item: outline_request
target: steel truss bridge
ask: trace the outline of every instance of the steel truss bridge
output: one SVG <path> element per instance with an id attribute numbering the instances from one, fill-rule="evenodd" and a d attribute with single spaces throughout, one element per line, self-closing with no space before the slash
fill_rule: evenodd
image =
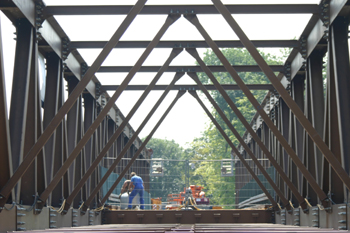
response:
<path id="1" fill-rule="evenodd" d="M 0 0 L 0 9 L 16 27 L 16 47 L 12 91 L 5 88 L 4 61 L 9 57 L 0 46 L 0 208 L 0 231 L 29 230 L 62 227 L 97 225 L 103 223 L 128 224 L 163 224 L 149 226 L 141 230 L 135 225 L 128 229 L 120 227 L 119 231 L 160 231 L 175 230 L 205 232 L 218 230 L 226 232 L 241 231 L 240 225 L 228 225 L 225 223 L 276 223 L 290 226 L 270 225 L 266 228 L 258 227 L 254 230 L 306 231 L 305 229 L 291 226 L 310 226 L 322 228 L 349 229 L 350 223 L 349 189 L 350 149 L 350 74 L 348 41 L 350 1 L 344 0 L 323 0 L 318 4 L 225 5 L 219 0 L 212 0 L 213 5 L 145 5 L 148 0 L 138 0 L 135 5 L 107 6 L 46 6 L 42 0 Z M 232 155 L 238 157 L 245 169 L 236 169 L 236 174 L 249 174 L 257 183 L 272 205 L 271 210 L 225 210 L 192 212 L 152 211 L 103 211 L 103 205 L 115 187 L 134 168 L 143 167 L 142 174 L 149 173 L 151 150 L 146 149 L 147 143 L 175 104 L 187 92 L 192 95 L 202 107 L 232 149 Z M 311 14 L 312 16 L 300 36 L 294 40 L 250 40 L 234 19 L 234 14 Z M 54 17 L 58 15 L 122 15 L 126 16 L 109 41 L 71 41 Z M 120 41 L 121 37 L 131 24 L 137 15 L 168 15 L 164 23 L 151 41 Z M 237 41 L 214 41 L 198 19 L 199 14 L 220 14 L 238 37 Z M 201 34 L 203 41 L 159 41 L 165 32 L 181 17 L 185 17 Z M 145 48 L 134 66 L 102 66 L 103 61 L 114 48 Z M 163 94 L 136 130 L 129 124 L 129 120 L 152 90 L 164 90 Z M 137 136 L 171 90 L 179 92 L 149 135 L 143 141 Z M 207 90 L 218 90 L 248 131 L 240 136 Z M 256 49 L 266 47 L 291 47 L 291 51 L 283 66 L 269 66 Z M 251 122 L 247 122 L 225 90 L 242 90 L 257 111 Z M 256 62 L 257 66 L 232 66 L 219 48 L 246 48 Z M 123 115 L 115 103 L 122 91 L 143 90 L 143 94 L 127 115 Z M 235 146 L 198 96 L 197 92 L 202 92 L 226 123 L 241 144 Z M 154 48 L 171 48 L 172 52 L 162 66 L 141 66 Z M 102 85 L 96 77 L 96 72 L 127 72 L 126 76 L 120 85 Z M 246 85 L 236 72 L 263 72 L 271 83 Z M 207 66 L 198 53 L 197 48 L 210 48 L 221 61 L 222 66 Z M 181 53 L 188 53 L 197 60 L 198 66 L 169 66 L 173 59 Z M 128 85 L 137 72 L 156 72 L 155 77 L 149 85 Z M 39 55 L 46 59 L 46 90 L 43 103 L 39 85 Z M 79 48 L 98 48 L 102 50 L 90 67 L 78 52 Z M 213 72 L 228 72 L 237 85 L 221 85 L 214 76 Z M 106 195 L 100 196 L 101 187 L 112 172 L 120 175 Z M 258 160 L 266 157 L 276 172 L 276 180 L 272 180 Z M 170 85 L 155 85 L 164 72 L 174 72 L 174 77 Z M 267 90 L 268 94 L 260 104 L 249 90 Z M 185 73 L 193 79 L 197 85 L 175 85 Z M 197 72 L 204 72 L 213 84 L 204 86 L 197 77 Z M 274 190 L 274 195 L 270 194 L 257 176 L 262 174 Z M 98 166 L 102 162 L 108 170 L 105 176 L 99 177 Z M 7 105 L 6 92 L 12 92 L 9 111 Z M 69 97 L 65 100 L 65 80 L 68 84 Z M 325 95 L 322 74 L 326 71 L 326 91 Z M 185 229 L 177 224 L 198 224 Z M 238 197 L 240 185 L 247 181 L 237 180 Z M 324 70 L 323 58 L 326 54 L 328 62 Z M 104 156 L 115 157 L 115 160 L 103 160 Z M 112 96 L 106 93 L 111 90 L 115 91 Z M 258 169 L 251 169 L 253 162 Z M 200 223 L 215 224 L 206 226 Z"/>

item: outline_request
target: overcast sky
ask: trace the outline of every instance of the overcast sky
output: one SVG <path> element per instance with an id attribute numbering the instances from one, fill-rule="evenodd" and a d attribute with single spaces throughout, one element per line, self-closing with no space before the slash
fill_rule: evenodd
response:
<path id="1" fill-rule="evenodd" d="M 209 122 L 209 119 L 193 97 L 187 94 L 181 98 L 153 137 L 173 139 L 182 146 L 199 136 Z M 298 38 L 312 15 L 306 14 L 296 16 L 286 14 L 282 15 L 233 15 L 247 35 L 251 40 L 284 39 Z M 57 16 L 56 18 L 69 37 L 71 41 L 80 40 L 108 40 L 126 16 Z M 151 40 L 162 25 L 166 17 L 164 14 L 156 16 L 138 16 L 120 40 Z M 14 28 L 5 16 L 0 13 L 3 38 L 5 67 L 8 102 L 9 103 L 13 69 L 13 56 L 15 48 Z M 214 40 L 237 40 L 236 36 L 221 15 L 200 15 L 197 17 Z M 182 17 L 168 29 L 162 40 L 204 40 L 195 27 Z M 103 65 L 130 66 L 134 65 L 144 49 L 115 49 L 106 60 Z M 154 91 L 147 98 L 130 122 L 135 131 L 139 125 L 162 93 L 161 91 Z M 277 4 L 318 4 L 320 0 L 264 0 L 222 0 L 224 4 Z M 125 117 L 142 93 L 137 91 L 128 91 L 122 93 L 116 103 Z M 146 137 L 177 93 L 172 91 L 142 132 L 140 137 Z M 143 65 L 162 65 L 172 49 L 155 49 Z M 120 84 L 127 73 L 118 73 L 108 74 L 96 73 L 102 84 Z M 96 0 L 45 0 L 46 5 L 96 5 Z M 211 0 L 178 0 L 174 1 L 154 0 L 149 0 L 146 5 L 155 4 L 212 4 Z M 156 73 L 138 73 L 129 84 L 148 84 L 153 78 Z M 194 65 L 195 60 L 184 51 L 181 55 L 174 60 L 170 65 Z M 90 66 L 101 50 L 97 49 L 89 50 L 78 50 Z M 129 5 L 134 4 L 136 0 L 121 1 L 99 0 L 97 4 L 112 5 Z M 157 84 L 169 84 L 175 73 L 165 73 Z M 193 84 L 189 77 L 185 76 L 176 84 Z M 278 49 L 268 49 L 265 51 L 278 54 Z M 200 49 L 199 53 L 204 53 L 206 49 Z"/>

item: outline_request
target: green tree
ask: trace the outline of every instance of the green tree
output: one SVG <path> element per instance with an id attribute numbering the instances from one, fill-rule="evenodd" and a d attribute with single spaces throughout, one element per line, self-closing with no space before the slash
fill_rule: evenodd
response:
<path id="1" fill-rule="evenodd" d="M 185 162 L 186 157 L 184 149 L 177 144 L 174 140 L 170 140 L 153 138 L 147 143 L 147 148 L 152 148 L 153 152 L 153 158 L 162 158 L 164 161 L 163 171 L 164 175 L 162 176 L 154 176 L 150 177 L 150 189 L 151 197 L 154 198 L 162 197 L 162 200 L 165 201 L 168 194 L 181 192 L 185 186 L 185 172 L 184 168 Z"/>

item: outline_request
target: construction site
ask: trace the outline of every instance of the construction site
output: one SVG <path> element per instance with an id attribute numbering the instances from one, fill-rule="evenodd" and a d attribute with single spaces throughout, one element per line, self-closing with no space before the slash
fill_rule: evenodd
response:
<path id="1" fill-rule="evenodd" d="M 349 35 L 350 1 L 346 0 L 234 0 L 166 0 L 131 0 L 125 1 L 97 0 L 0 0 L 0 232 L 127 232 L 131 233 L 170 232 L 208 233 L 215 232 L 341 232 L 350 230 L 350 84 Z"/>

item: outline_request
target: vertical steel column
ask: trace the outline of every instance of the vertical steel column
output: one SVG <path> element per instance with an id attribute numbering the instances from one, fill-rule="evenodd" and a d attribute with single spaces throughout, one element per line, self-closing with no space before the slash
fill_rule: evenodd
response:
<path id="1" fill-rule="evenodd" d="M 308 59 L 308 78 L 310 89 L 310 100 L 311 108 L 312 124 L 318 133 L 323 139 L 324 123 L 324 101 L 323 76 L 322 72 L 323 68 L 323 60 L 324 52 L 320 52 L 314 51 Z M 322 158 L 323 156 L 321 152 L 313 142 L 314 151 L 316 180 L 321 186 L 321 180 L 323 175 L 320 171 L 322 170 Z"/>
<path id="2" fill-rule="evenodd" d="M 349 119 L 350 113 L 350 102 L 349 98 L 350 86 L 350 82 L 349 78 L 350 76 L 349 53 L 348 37 L 349 17 L 338 17 L 331 26 L 332 28 L 332 52 L 333 60 L 334 74 L 336 89 L 336 96 L 337 100 L 339 127 L 341 156 L 342 160 L 337 159 L 341 161 L 344 168 L 349 175 L 350 165 L 350 161 L 349 157 L 350 151 L 350 135 L 349 131 L 350 127 Z M 335 185 L 340 185 L 340 183 L 332 183 Z M 335 172 L 338 172 L 335 167 Z M 338 202 L 342 203 L 343 201 Z M 348 185 L 348 189 L 350 189 Z"/>
<path id="3" fill-rule="evenodd" d="M 95 105 L 96 101 L 95 100 L 90 94 L 86 93 L 87 94 L 83 94 L 84 102 L 84 110 L 85 108 L 84 115 L 84 134 L 88 130 L 94 120 L 94 115 L 96 106 Z M 94 133 L 93 135 L 88 141 L 85 146 L 85 154 L 86 168 L 88 169 L 91 165 L 95 158 L 94 159 L 93 152 L 93 141 L 95 140 L 96 134 Z M 91 184 L 93 177 L 94 176 L 90 177 L 89 177 L 86 183 L 87 187 L 87 196 L 89 196 L 90 192 Z"/>
<path id="4" fill-rule="evenodd" d="M 73 151 L 77 144 L 78 124 L 78 109 L 80 98 L 79 96 L 77 100 L 69 111 L 67 115 L 67 133 L 68 151 L 68 155 L 70 155 L 72 151 Z M 66 78 L 68 85 L 68 89 L 69 95 L 71 94 L 79 82 L 75 77 L 66 77 Z M 69 168 L 69 173 L 70 187 L 71 191 L 74 187 L 75 165 L 75 161 Z"/>
<path id="5" fill-rule="evenodd" d="M 116 153 L 117 155 L 121 153 L 119 152 L 121 152 L 123 143 L 122 142 L 122 136 L 123 138 L 122 134 L 118 136 L 117 141 L 117 151 Z M 121 167 L 122 165 L 120 164 L 122 163 L 118 164 L 116 171 L 117 175 L 118 174 L 122 171 Z"/>
<path id="6" fill-rule="evenodd" d="M 280 116 L 279 120 L 281 128 L 281 132 L 282 134 L 288 142 L 290 140 L 289 137 L 290 136 L 289 131 L 289 109 L 288 107 L 282 99 L 280 99 L 279 102 L 279 116 Z M 283 168 L 286 174 L 289 174 L 289 156 L 287 152 L 285 151 L 281 145 L 279 145 L 279 150 L 283 150 L 282 151 L 281 157 L 283 158 Z M 285 185 L 284 189 L 287 197 L 288 198 L 289 194 L 288 196 L 289 191 L 288 187 Z M 291 200 L 291 199 L 289 196 L 289 200 Z"/>
<path id="7" fill-rule="evenodd" d="M 330 30 L 330 34 L 328 44 L 328 53 L 327 76 L 327 87 L 326 102 L 325 121 L 324 138 L 328 145 L 331 149 L 333 153 L 337 155 L 338 161 L 344 163 L 344 159 L 341 150 L 340 121 L 340 117 L 338 115 L 339 109 L 337 95 L 338 88 L 336 84 L 335 69 L 336 64 L 335 64 L 333 48 L 334 49 L 333 43 L 334 37 L 333 28 L 331 25 Z M 333 200 L 337 203 L 341 203 L 345 200 L 346 194 L 346 190 L 344 186 L 327 161 L 324 158 L 323 164 L 324 174 L 322 184 L 325 191 L 330 193 Z"/>
<path id="8" fill-rule="evenodd" d="M 119 183 L 120 182 L 122 178 L 130 168 L 136 159 L 141 153 L 146 146 L 147 144 L 168 114 L 181 96 L 187 92 L 185 91 L 179 91 L 177 95 L 165 112 L 164 112 L 162 116 L 154 127 L 153 129 L 144 141 L 140 147 L 137 151 L 133 156 L 131 160 L 130 160 L 122 172 L 106 194 L 101 201 L 102 204 L 105 203 L 110 195 Z M 159 105 L 157 107 L 158 101 L 155 106 L 147 116 L 144 121 L 144 122 L 149 120 L 145 120 L 153 114 L 153 112 L 151 115 L 152 110 L 156 110 Z M 112 165 L 116 167 L 117 164 Z"/>
<path id="9" fill-rule="evenodd" d="M 312 125 L 305 116 L 301 109 L 296 104 L 275 75 L 271 68 L 267 64 L 255 47 L 241 29 L 225 6 L 221 2 L 220 0 L 212 0 L 215 6 L 218 10 L 223 16 L 244 45 L 250 53 L 259 66 L 269 79 L 272 84 L 289 107 L 293 112 L 295 116 L 303 126 L 311 138 L 320 150 L 324 155 L 330 164 L 337 174 L 347 187 L 350 190 L 350 178 L 348 174 L 341 164 L 337 159 L 332 152 L 327 146 L 318 133 Z M 305 174 L 304 175 L 308 181 L 310 185 L 315 191 L 324 205 L 330 205 L 325 202 L 326 198 L 328 203 L 327 197 L 321 189 L 314 178 L 312 177 L 307 178 Z M 238 79 L 242 82 L 232 67 L 228 70 L 233 72 L 235 80 Z M 249 91 L 249 89 L 245 88 L 247 91 L 246 96 Z M 252 104 L 257 107 L 256 103 Z M 347 41 L 346 39 L 342 39 L 343 41 Z M 238 80 L 237 84 L 240 85 Z M 347 54 L 347 60 L 349 59 Z M 347 62 L 347 68 L 349 65 Z M 256 109 L 259 111 L 261 109 Z"/>
<path id="10" fill-rule="evenodd" d="M 48 125 L 53 118 L 56 114 L 58 109 L 59 88 L 61 75 L 61 65 L 60 58 L 55 54 L 57 53 L 52 52 L 47 55 L 46 60 L 47 69 L 46 82 L 45 96 L 44 103 L 44 113 L 43 126 L 45 130 Z M 53 176 L 53 163 L 55 150 L 56 136 L 56 132 L 54 132 L 48 141 L 45 145 L 45 156 L 46 172 L 46 176 L 47 182 L 50 182 Z M 51 205 L 50 200 L 48 205 Z"/>
<path id="11" fill-rule="evenodd" d="M 5 82 L 3 50 L 2 40 L 1 27 L 1 19 L 0 22 L 0 80 L 0 137 L 0 187 L 3 187 L 8 181 L 13 172 L 11 148 L 8 117 L 7 103 L 6 96 L 6 87 Z M 14 199 L 13 191 L 10 200 Z"/>
<path id="12" fill-rule="evenodd" d="M 106 141 L 109 141 L 113 135 L 115 131 L 115 124 L 113 120 L 109 119 L 107 121 L 107 127 L 108 127 L 107 132 L 108 140 Z M 109 168 L 110 164 L 112 164 L 113 160 L 112 159 L 114 156 L 114 143 L 110 148 L 106 155 L 107 159 L 105 161 L 106 168 Z"/>
<path id="13" fill-rule="evenodd" d="M 16 26 L 17 32 L 17 38 L 14 69 L 11 101 L 9 122 L 10 130 L 10 134 L 12 157 L 13 170 L 16 171 L 23 159 L 23 152 L 25 139 L 26 117 L 27 113 L 28 93 L 30 74 L 32 56 L 33 36 L 33 28 L 27 19 L 19 19 Z M 17 185 L 15 201 L 19 203 L 19 199 L 20 185 Z"/>
<path id="14" fill-rule="evenodd" d="M 262 183 L 249 165 L 244 158 L 244 156 L 240 154 L 238 150 L 231 141 L 219 124 L 212 115 L 200 99 L 196 92 L 197 91 L 189 91 L 189 92 L 198 102 L 202 107 L 203 109 L 216 127 L 225 139 L 232 149 L 232 150 L 239 158 L 250 174 L 265 194 L 268 198 L 275 209 L 279 209 L 278 205 L 271 195 Z"/>
<path id="15" fill-rule="evenodd" d="M 32 47 L 30 67 L 30 76 L 28 82 L 28 94 L 26 98 L 27 100 L 27 110 L 25 119 L 26 119 L 24 134 L 24 145 L 23 154 L 25 155 L 35 143 L 38 135 L 37 130 L 38 118 L 41 119 L 41 116 L 38 116 L 38 107 L 41 108 L 37 101 L 38 95 L 37 96 L 38 88 L 38 75 L 37 71 L 38 67 L 37 58 L 37 45 L 36 40 L 33 39 L 32 42 L 33 43 Z M 20 201 L 20 203 L 27 205 L 32 205 L 36 195 L 37 191 L 36 183 L 37 173 L 37 168 L 36 163 L 32 163 L 28 168 L 25 174 L 19 183 L 20 185 L 19 191 L 17 194 L 16 200 Z M 42 166 L 40 170 L 41 175 L 45 175 L 42 170 Z M 15 95 L 19 94 L 14 92 L 13 94 Z M 39 159 L 40 155 L 36 158 Z M 39 121 L 41 125 L 41 121 L 39 120 Z"/>
<path id="16" fill-rule="evenodd" d="M 55 149 L 52 160 L 52 170 L 50 180 L 50 182 L 54 174 L 55 174 L 62 165 L 64 161 L 68 155 L 67 134 L 66 124 L 66 120 L 63 120 L 57 128 L 55 132 L 56 136 Z M 62 203 L 65 196 L 69 193 L 68 186 L 68 174 L 66 173 L 62 179 L 61 179 L 56 187 L 53 191 L 51 197 L 51 205 L 55 207 L 59 207 Z M 58 90 L 57 105 L 57 109 L 61 107 L 64 101 L 65 85 L 63 76 L 63 72 L 61 71 L 58 78 Z"/>
<path id="17" fill-rule="evenodd" d="M 47 128 L 37 142 L 26 156 L 25 160 L 19 167 L 18 165 L 20 161 L 17 159 L 13 165 L 17 168 L 13 175 L 7 183 L 0 192 L 1 199 L 0 200 L 0 207 L 4 206 L 9 195 L 20 179 L 23 175 L 29 164 L 31 164 L 39 153 L 47 141 L 63 119 L 68 111 L 73 106 L 77 99 L 79 97 L 93 77 L 93 75 L 100 67 L 102 63 L 111 51 L 116 45 L 123 34 L 136 16 L 141 10 L 145 4 L 147 0 L 139 0 L 135 5 L 130 11 L 120 26 L 116 31 L 104 48 L 98 56 L 92 65 L 88 70 L 77 87 L 71 95 L 63 105 L 58 112 Z M 15 72 L 20 72 L 26 69 L 22 67 L 19 69 L 15 68 Z M 20 57 L 23 58 L 27 61 L 30 59 L 25 59 L 25 55 Z M 25 47 L 26 42 L 20 44 Z M 29 42 L 32 37 L 29 37 L 29 39 L 25 41 Z"/>
<path id="18" fill-rule="evenodd" d="M 291 94 L 294 101 L 296 102 L 300 109 L 304 109 L 304 84 L 305 76 L 300 75 L 294 78 L 291 83 Z M 293 116 L 292 120 L 294 125 L 293 129 L 295 146 L 293 148 L 296 153 L 301 161 L 303 161 L 303 157 L 304 145 L 303 141 L 304 129 L 300 123 L 291 111 L 291 113 Z M 307 196 L 305 188 L 303 190 L 304 182 L 305 178 L 304 178 L 302 173 L 297 167 L 295 163 L 291 162 L 291 178 L 294 184 L 298 187 L 299 191 L 303 196 Z"/>
<path id="19" fill-rule="evenodd" d="M 85 172 L 84 155 L 85 157 L 85 148 L 82 148 L 82 149 L 76 158 L 73 164 L 74 164 L 74 180 L 72 188 L 76 187 L 75 186 L 81 179 L 83 172 Z M 83 118 L 82 109 L 82 96 L 77 100 L 78 105 L 77 118 L 77 141 L 80 141 L 84 132 L 83 125 L 83 121 L 82 116 Z M 84 197 L 83 198 L 84 193 L 86 196 L 86 186 L 85 183 L 83 187 L 82 187 L 74 200 L 74 201 L 73 207 L 78 209 L 81 204 Z"/>

